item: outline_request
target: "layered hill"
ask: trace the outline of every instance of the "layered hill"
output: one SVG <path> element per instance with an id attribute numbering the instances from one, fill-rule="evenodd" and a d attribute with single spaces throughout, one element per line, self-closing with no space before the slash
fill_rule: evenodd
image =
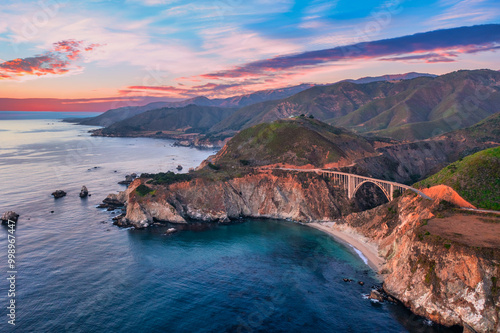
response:
<path id="1" fill-rule="evenodd" d="M 500 116 L 499 112 L 475 125 L 467 128 L 454 131 L 428 139 L 407 143 L 399 143 L 377 148 L 377 154 L 363 159 L 359 159 L 352 166 L 344 168 L 344 171 L 370 176 L 377 178 L 397 181 L 403 183 L 412 184 L 429 176 L 451 163 L 482 150 L 500 145 L 500 132 L 499 128 Z"/>
<path id="2" fill-rule="evenodd" d="M 358 84 L 350 82 L 341 82 L 333 85 L 323 86 L 316 86 L 288 98 L 278 101 L 271 101 L 252 105 L 242 108 L 232 116 L 226 119 L 212 128 L 210 132 L 237 131 L 260 123 L 271 122 L 278 119 L 301 115 L 299 114 L 312 115 L 318 119 L 323 120 L 340 117 L 348 114 L 358 109 L 362 106 L 377 98 L 384 98 L 398 93 L 403 90 L 401 87 L 395 87 L 394 83 L 384 81 L 365 84 Z M 402 81 L 403 85 L 407 85 L 410 81 Z M 424 81 L 428 78 L 420 78 Z"/>
<path id="3" fill-rule="evenodd" d="M 151 110 L 168 107 L 173 108 L 183 107 L 192 104 L 200 106 L 211 106 L 235 108 L 239 108 L 258 103 L 283 99 L 315 86 L 311 84 L 302 84 L 300 85 L 283 88 L 259 91 L 253 93 L 224 98 L 209 99 L 203 96 L 196 97 L 180 101 L 170 102 L 156 102 L 141 106 L 129 106 L 112 109 L 96 117 L 84 119 L 74 120 L 83 125 L 109 126 L 119 121 L 127 119 L 144 112 Z M 392 74 L 374 77 L 366 77 L 358 79 L 344 81 L 358 84 L 381 81 L 395 81 L 406 80 L 418 77 L 434 77 L 435 75 L 423 73 L 416 73 L 412 72 L 403 74 Z"/>
<path id="4" fill-rule="evenodd" d="M 205 131 L 216 123 L 233 113 L 236 109 L 206 106 L 190 105 L 179 108 L 164 108 L 147 111 L 127 119 L 118 122 L 98 131 L 97 134 L 109 136 L 130 136 L 154 134 L 161 135 L 163 131 L 167 132 L 182 133 L 197 133 Z"/>
<path id="5" fill-rule="evenodd" d="M 409 72 L 410 73 L 400 74 L 389 74 L 380 76 L 372 77 L 364 77 L 357 79 L 350 79 L 344 81 L 361 84 L 374 82 L 381 81 L 396 81 L 413 79 L 419 77 L 436 77 L 437 75 L 425 73 Z"/>
<path id="6" fill-rule="evenodd" d="M 437 173 L 414 185 L 420 188 L 424 188 L 440 184 L 448 185 L 452 188 L 465 199 L 480 208 L 500 210 L 500 147 L 487 149 L 466 157 L 449 165 Z"/>
<path id="7" fill-rule="evenodd" d="M 349 127 L 359 132 L 380 135 L 398 139 L 422 139 L 472 125 L 499 111 L 500 99 L 500 72 L 487 70 L 478 70 L 474 71 L 459 71 L 437 77 L 405 90 L 392 97 L 372 101 L 353 112 L 339 119 L 330 120 L 338 125 Z"/>
<path id="8" fill-rule="evenodd" d="M 348 127 L 360 133 L 409 140 L 425 139 L 439 134 L 472 125 L 499 111 L 500 99 L 500 72 L 490 70 L 457 71 L 437 77 L 419 77 L 410 80 L 373 82 L 364 84 L 356 84 L 348 81 L 326 86 L 317 86 L 281 100 L 264 102 L 244 107 L 212 128 L 211 133 L 226 133 L 230 134 L 253 125 L 302 114 L 310 115 L 336 126 Z"/>
<path id="9" fill-rule="evenodd" d="M 293 95 L 299 92 L 314 86 L 310 84 L 302 84 L 297 86 L 269 90 L 259 91 L 249 94 L 241 95 L 220 99 L 210 99 L 206 97 L 200 96 L 180 101 L 172 102 L 156 102 L 141 106 L 128 106 L 109 110 L 99 116 L 82 120 L 78 122 L 83 125 L 94 125 L 106 127 L 118 122 L 150 110 L 165 108 L 177 108 L 186 106 L 191 104 L 201 106 L 209 106 L 233 108 L 240 108 L 248 105 L 265 101 L 282 99 Z"/>
<path id="10" fill-rule="evenodd" d="M 192 104 L 203 106 L 211 106 L 210 100 L 204 97 L 198 97 L 177 102 L 155 102 L 142 106 L 127 106 L 109 110 L 98 116 L 78 121 L 82 125 L 102 126 L 106 127 L 123 120 L 128 119 L 145 112 L 151 110 L 170 107 L 170 108 L 183 107 Z"/>

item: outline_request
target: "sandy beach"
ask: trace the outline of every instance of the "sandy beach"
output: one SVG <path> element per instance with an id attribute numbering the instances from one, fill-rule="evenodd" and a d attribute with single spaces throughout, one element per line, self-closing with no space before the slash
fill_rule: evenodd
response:
<path id="1" fill-rule="evenodd" d="M 358 255 L 374 270 L 379 274 L 382 266 L 385 261 L 378 253 L 378 248 L 376 244 L 367 240 L 365 237 L 356 233 L 351 233 L 335 227 L 335 222 L 322 222 L 320 223 L 316 222 L 305 224 L 307 225 L 331 235 L 336 240 L 353 248 Z"/>

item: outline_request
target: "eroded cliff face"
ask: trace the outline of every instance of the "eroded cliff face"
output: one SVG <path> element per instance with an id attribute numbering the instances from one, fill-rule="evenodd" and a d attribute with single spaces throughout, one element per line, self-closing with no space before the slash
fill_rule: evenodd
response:
<path id="1" fill-rule="evenodd" d="M 177 223 L 185 223 L 190 220 L 213 221 L 227 222 L 231 219 L 245 217 L 287 219 L 303 222 L 330 220 L 337 218 L 349 212 L 350 206 L 343 190 L 335 186 L 327 180 L 318 175 L 301 173 L 276 175 L 271 172 L 265 172 L 223 181 L 213 181 L 199 178 L 188 182 L 176 183 L 167 186 L 146 184 L 146 179 L 136 179 L 129 187 L 126 192 L 119 195 L 126 203 L 126 215 L 118 224 L 122 226 L 133 226 L 137 228 L 148 227 L 153 221 L 163 221 Z M 135 190 L 140 184 L 145 184 L 151 188 L 151 193 L 141 197 Z"/>
<path id="2" fill-rule="evenodd" d="M 499 316 L 500 302 L 500 245 L 489 247 L 471 246 L 475 244 L 460 241 L 467 236 L 455 232 L 453 241 L 446 237 L 446 229 L 454 224 L 454 215 L 444 219 L 439 212 L 442 203 L 423 199 L 413 195 L 407 195 L 392 202 L 369 211 L 349 215 L 344 221 L 344 227 L 349 227 L 374 240 L 379 244 L 380 253 L 387 261 L 382 271 L 384 275 L 384 289 L 416 313 L 444 325 L 450 326 L 455 325 L 468 326 L 478 332 L 500 332 Z M 475 238 L 480 239 L 480 233 L 488 233 L 488 223 L 484 222 L 484 227 L 479 226 Z M 438 227 L 433 229 L 426 227 L 432 223 Z M 485 218 L 477 217 L 478 223 Z"/>

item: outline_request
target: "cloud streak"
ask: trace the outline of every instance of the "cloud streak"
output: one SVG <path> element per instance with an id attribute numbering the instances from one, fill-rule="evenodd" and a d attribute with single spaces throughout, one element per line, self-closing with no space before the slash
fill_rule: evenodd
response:
<path id="1" fill-rule="evenodd" d="M 186 86 L 177 87 L 171 86 L 130 86 L 119 91 L 120 95 L 136 94 L 140 93 L 157 94 L 160 96 L 181 97 L 194 97 L 203 94 L 209 96 L 216 95 L 222 93 L 226 93 L 232 89 L 241 86 L 247 86 L 253 83 L 245 82 L 243 83 L 220 84 L 210 83 L 188 87 Z"/>
<path id="2" fill-rule="evenodd" d="M 25 76 L 42 76 L 50 74 L 61 75 L 81 67 L 74 66 L 74 62 L 80 59 L 83 53 L 93 51 L 100 44 L 90 44 L 86 45 L 83 41 L 69 40 L 63 40 L 53 44 L 52 50 L 36 56 L 24 58 L 18 58 L 0 63 L 0 79 L 11 79 L 15 80 Z"/>
<path id="3" fill-rule="evenodd" d="M 299 71 L 331 63 L 364 59 L 399 60 L 422 59 L 428 62 L 448 62 L 454 60 L 449 57 L 438 55 L 444 52 L 451 52 L 456 55 L 463 53 L 472 53 L 497 49 L 500 45 L 500 24 L 491 24 L 439 30 L 389 39 L 367 42 L 321 50 L 281 56 L 252 62 L 230 69 L 201 75 L 197 78 L 210 79 L 231 79 L 235 78 L 273 76 L 289 72 Z M 430 53 L 425 56 L 415 56 L 415 54 L 421 54 Z"/>

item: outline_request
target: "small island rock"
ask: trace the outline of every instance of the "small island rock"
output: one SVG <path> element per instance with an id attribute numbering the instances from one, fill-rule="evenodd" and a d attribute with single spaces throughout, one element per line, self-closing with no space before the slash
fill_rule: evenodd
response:
<path id="1" fill-rule="evenodd" d="M 88 196 L 89 195 L 88 190 L 86 186 L 82 186 L 79 196 L 81 197 L 79 198 L 84 198 Z"/>
<path id="2" fill-rule="evenodd" d="M 52 197 L 53 195 L 55 199 L 56 199 L 66 196 L 66 192 L 62 190 L 56 190 L 56 191 L 52 193 Z"/>
<path id="3" fill-rule="evenodd" d="M 176 169 L 179 171 L 180 171 L 184 168 L 180 165 L 178 165 Z"/>
<path id="4" fill-rule="evenodd" d="M 10 219 L 10 221 L 17 222 L 19 215 L 13 211 L 6 211 L 1 217 L 2 223 L 7 223 Z"/>

